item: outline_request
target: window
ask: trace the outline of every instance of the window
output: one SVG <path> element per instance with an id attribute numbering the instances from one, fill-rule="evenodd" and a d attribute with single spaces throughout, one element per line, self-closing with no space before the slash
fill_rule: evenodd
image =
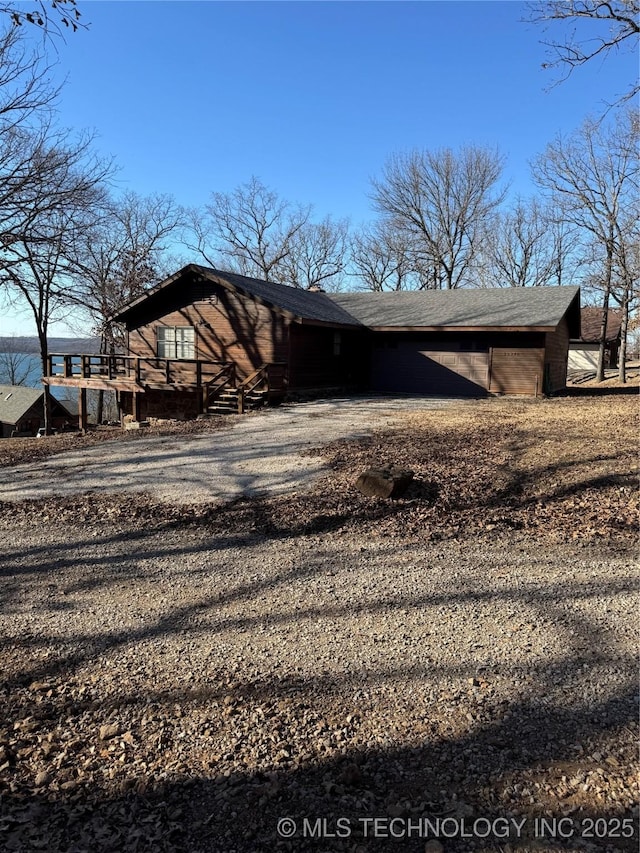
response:
<path id="1" fill-rule="evenodd" d="M 159 358 L 178 359 L 191 359 L 195 358 L 195 327 L 173 327 L 159 326 L 157 329 L 157 353 Z"/>
<path id="2" fill-rule="evenodd" d="M 340 332 L 334 332 L 333 341 L 333 355 L 337 357 L 341 355 L 342 351 L 342 337 Z"/>

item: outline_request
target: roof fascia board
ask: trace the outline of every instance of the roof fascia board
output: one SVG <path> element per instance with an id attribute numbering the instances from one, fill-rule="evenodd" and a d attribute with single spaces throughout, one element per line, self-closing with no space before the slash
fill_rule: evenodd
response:
<path id="1" fill-rule="evenodd" d="M 305 318 L 295 318 L 295 322 L 301 325 L 322 327 L 329 328 L 333 328 L 337 330 L 349 329 L 350 330 L 369 330 L 369 327 L 361 323 L 358 324 L 354 323 L 349 324 L 336 321 L 327 321 Z"/>
<path id="2" fill-rule="evenodd" d="M 194 264 L 189 264 L 167 278 L 163 280 L 120 309 L 120 310 L 109 317 L 108 320 L 114 322 L 120 322 L 119 318 L 145 301 L 150 297 L 172 285 L 176 281 L 183 275 L 188 272 L 196 272 L 201 273 L 203 269 Z"/>
<path id="3" fill-rule="evenodd" d="M 449 326 L 367 326 L 365 327 L 375 332 L 554 332 L 558 326 Z"/>

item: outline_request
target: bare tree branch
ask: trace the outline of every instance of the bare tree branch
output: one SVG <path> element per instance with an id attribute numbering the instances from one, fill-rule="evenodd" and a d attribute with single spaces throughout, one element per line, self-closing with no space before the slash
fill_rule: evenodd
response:
<path id="1" fill-rule="evenodd" d="M 457 152 L 447 149 L 432 151 L 416 151 L 392 156 L 385 166 L 382 178 L 372 182 L 373 190 L 372 197 L 375 207 L 383 216 L 388 226 L 404 234 L 404 238 L 411 251 L 416 272 L 420 275 L 424 287 L 453 289 L 467 284 L 482 226 L 503 200 L 505 191 L 498 188 L 503 166 L 503 157 L 496 151 L 468 146 Z"/>
<path id="2" fill-rule="evenodd" d="M 197 239 L 195 247 L 208 263 L 215 266 L 214 257 L 220 257 L 227 266 L 245 275 L 258 277 L 268 281 L 276 281 L 284 276 L 283 264 L 290 254 L 294 238 L 307 223 L 311 212 L 311 206 L 293 206 L 264 185 L 258 178 L 252 177 L 249 182 L 238 187 L 231 193 L 213 193 L 211 203 L 206 207 L 204 216 L 196 212 L 193 216 L 192 230 Z"/>
<path id="3" fill-rule="evenodd" d="M 334 290 L 339 289 L 346 262 L 346 246 L 348 230 L 348 220 L 335 221 L 327 216 L 321 223 L 306 222 L 289 240 L 289 252 L 280 264 L 281 274 L 284 282 L 305 289 L 316 287 Z"/>
<path id="4" fill-rule="evenodd" d="M 77 0 L 52 0 L 48 4 L 41 0 L 32 0 L 31 5 L 24 3 L 0 3 L 0 14 L 8 15 L 14 27 L 20 27 L 26 24 L 40 28 L 48 36 L 61 36 L 64 30 L 75 32 L 79 29 L 86 29 L 87 25 L 80 21 L 81 14 L 77 7 Z"/>
<path id="5" fill-rule="evenodd" d="M 558 22 L 562 25 L 578 24 L 565 33 L 565 37 L 541 42 L 548 48 L 549 60 L 543 64 L 543 68 L 558 69 L 563 73 L 558 82 L 566 80 L 575 69 L 598 57 L 605 57 L 622 49 L 636 52 L 640 30 L 640 2 L 636 0 L 542 0 L 528 4 L 530 14 L 527 21 L 543 25 L 547 30 L 549 24 Z M 637 77 L 626 93 L 618 97 L 616 104 L 625 103 L 636 96 L 640 90 Z"/>
<path id="6" fill-rule="evenodd" d="M 539 186 L 548 192 L 564 220 L 588 234 L 601 253 L 601 285 L 603 296 L 603 316 L 600 340 L 600 353 L 597 377 L 601 382 L 604 377 L 604 353 L 609 301 L 615 282 L 615 268 L 620 256 L 622 236 L 628 221 L 637 221 L 637 204 L 639 184 L 638 142 L 640 138 L 640 122 L 636 111 L 628 110 L 617 117 L 615 124 L 607 130 L 591 120 L 586 121 L 578 132 L 568 139 L 558 137 L 533 164 L 533 176 Z"/>

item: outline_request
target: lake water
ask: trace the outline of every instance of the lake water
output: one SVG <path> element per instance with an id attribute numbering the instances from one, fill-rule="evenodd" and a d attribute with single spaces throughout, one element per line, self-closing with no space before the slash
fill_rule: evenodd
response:
<path id="1" fill-rule="evenodd" d="M 10 384 L 10 374 L 8 367 L 7 359 L 14 359 L 17 378 L 21 379 L 26 375 L 25 379 L 20 384 L 28 387 L 41 388 L 42 367 L 40 357 L 33 353 L 0 353 L 0 384 Z M 77 389 L 58 387 L 53 386 L 52 395 L 59 399 L 74 399 L 77 395 Z"/>

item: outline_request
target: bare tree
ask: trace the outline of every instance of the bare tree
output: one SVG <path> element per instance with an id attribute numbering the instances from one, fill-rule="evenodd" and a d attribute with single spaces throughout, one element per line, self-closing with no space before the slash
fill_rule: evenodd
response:
<path id="1" fill-rule="evenodd" d="M 143 197 L 131 191 L 118 198 L 106 197 L 100 210 L 91 210 L 93 222 L 81 229 L 75 241 L 67 246 L 66 254 L 70 269 L 76 283 L 72 298 L 88 316 L 95 334 L 101 336 L 103 352 L 115 352 L 120 341 L 111 318 L 123 305 L 140 295 L 149 287 L 168 274 L 171 261 L 168 251 L 168 241 L 186 225 L 184 210 L 170 196 L 160 194 Z"/>
<path id="2" fill-rule="evenodd" d="M 321 223 L 306 222 L 289 240 L 289 252 L 279 265 L 279 275 L 284 283 L 300 288 L 319 288 L 333 290 L 339 290 L 346 263 L 348 227 L 348 220 L 335 221 L 330 217 L 326 217 Z"/>
<path id="3" fill-rule="evenodd" d="M 198 212 L 192 213 L 192 227 L 196 242 L 191 248 L 195 248 L 210 266 L 217 266 L 217 258 L 234 271 L 269 281 L 276 281 L 283 276 L 283 265 L 291 253 L 294 238 L 310 219 L 311 206 L 295 206 L 283 200 L 256 177 L 252 177 L 249 182 L 238 187 L 231 193 L 213 193 L 211 203 L 206 206 L 204 216 Z"/>
<path id="4" fill-rule="evenodd" d="M 4 287 L 10 298 L 26 304 L 33 318 L 38 338 L 43 372 L 48 369 L 48 326 L 68 304 L 72 283 L 69 278 L 66 249 L 77 237 L 78 229 L 85 226 L 91 210 L 97 206 L 102 196 L 103 182 L 110 172 L 111 164 L 99 160 L 91 152 L 91 138 L 86 136 L 71 144 L 63 133 L 49 134 L 44 129 L 31 136 L 22 133 L 24 153 L 30 150 L 30 168 L 25 170 L 23 192 L 18 192 L 13 200 L 13 215 L 4 234 L 2 253 L 0 257 L 0 285 Z M 45 427 L 49 428 L 49 394 L 45 386 Z"/>
<path id="5" fill-rule="evenodd" d="M 75 240 L 68 243 L 65 252 L 71 276 L 75 283 L 70 299 L 78 306 L 80 317 L 88 320 L 94 334 L 100 336 L 100 353 L 116 353 L 124 344 L 121 327 L 111 319 L 122 306 L 139 295 L 169 273 L 171 264 L 167 241 L 185 225 L 184 212 L 169 195 L 157 195 L 143 197 L 131 191 L 116 199 L 106 198 L 101 210 L 90 211 L 94 222 L 79 230 Z M 104 394 L 101 390 L 97 396 L 98 423 L 102 421 Z"/>
<path id="6" fill-rule="evenodd" d="M 512 208 L 504 212 L 498 212 L 487 228 L 480 261 L 482 282 L 485 286 L 526 287 L 551 285 L 564 283 L 569 256 L 575 248 L 576 241 L 572 238 L 566 225 L 560 221 L 552 207 L 543 207 L 537 198 L 526 200 L 518 198 Z"/>
<path id="7" fill-rule="evenodd" d="M 548 49 L 549 59 L 542 67 L 562 70 L 561 80 L 565 80 L 574 70 L 596 58 L 602 58 L 623 48 L 636 53 L 640 28 L 640 2 L 636 0 L 542 0 L 529 3 L 529 21 L 543 25 L 547 29 L 552 22 L 565 26 L 565 38 L 556 38 L 543 42 Z M 634 98 L 640 90 L 637 77 L 625 95 L 618 99 L 623 102 Z M 567 31 L 566 26 L 572 27 Z"/>
<path id="8" fill-rule="evenodd" d="M 619 238 L 616 242 L 616 253 L 614 261 L 614 277 L 611 295 L 613 300 L 619 307 L 621 319 L 621 342 L 618 365 L 618 379 L 623 384 L 627 383 L 626 364 L 631 312 L 637 305 L 640 295 L 640 222 L 635 215 L 625 222 L 620 223 Z"/>
<path id="9" fill-rule="evenodd" d="M 28 353 L 21 352 L 14 348 L 10 348 L 5 344 L 6 351 L 0 353 L 0 383 L 11 385 L 25 385 L 32 371 L 32 360 L 33 356 Z"/>
<path id="10" fill-rule="evenodd" d="M 416 278 L 409 247 L 403 232 L 390 226 L 390 224 L 381 221 L 365 227 L 353 235 L 350 245 L 351 265 L 354 276 L 360 280 L 362 289 L 373 291 L 418 289 L 420 283 Z"/>
<path id="11" fill-rule="evenodd" d="M 604 379 L 604 358 L 609 301 L 615 281 L 615 264 L 620 252 L 621 228 L 635 216 L 638 190 L 638 149 L 639 125 L 636 111 L 627 110 L 616 118 L 615 124 L 607 130 L 601 124 L 589 120 L 568 140 L 558 137 L 534 163 L 533 174 L 538 184 L 550 193 L 565 222 L 575 226 L 588 235 L 601 252 L 602 258 L 601 284 L 603 296 L 599 359 L 597 377 L 600 382 Z"/>
<path id="12" fill-rule="evenodd" d="M 503 166 L 503 157 L 496 151 L 469 146 L 456 153 L 449 149 L 434 151 L 419 151 L 395 155 L 386 163 L 381 180 L 374 180 L 372 198 L 376 208 L 383 216 L 387 225 L 401 232 L 411 252 L 416 270 L 420 276 L 424 287 L 453 289 L 469 283 L 469 276 L 484 223 L 494 212 L 504 198 L 504 191 L 498 188 Z"/>

